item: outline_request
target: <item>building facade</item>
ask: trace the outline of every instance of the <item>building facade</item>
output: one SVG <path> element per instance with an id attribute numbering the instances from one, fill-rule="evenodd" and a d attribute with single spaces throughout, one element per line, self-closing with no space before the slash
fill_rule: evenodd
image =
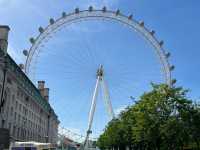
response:
<path id="1" fill-rule="evenodd" d="M 0 106 L 1 110 L 0 115 L 0 128 L 7 128 L 10 132 L 10 136 L 13 141 L 32 141 L 45 142 L 56 143 L 57 141 L 58 126 L 59 122 L 58 118 L 53 109 L 49 103 L 49 89 L 45 87 L 45 81 L 38 81 L 38 88 L 33 84 L 21 69 L 15 62 L 6 52 L 5 48 L 8 46 L 1 46 L 3 41 L 4 45 L 6 41 L 1 40 L 6 36 L 2 36 L 3 32 L 2 33 L 1 28 L 5 28 L 5 26 L 0 26 L 0 98 L 1 96 Z"/>

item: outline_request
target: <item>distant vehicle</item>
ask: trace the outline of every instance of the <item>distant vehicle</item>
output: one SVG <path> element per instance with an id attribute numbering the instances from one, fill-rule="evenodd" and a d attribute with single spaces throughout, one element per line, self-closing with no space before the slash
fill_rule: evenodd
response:
<path id="1" fill-rule="evenodd" d="M 9 150 L 56 150 L 56 149 L 51 143 L 47 143 L 31 142 L 14 142 L 16 143 L 12 143 Z"/>

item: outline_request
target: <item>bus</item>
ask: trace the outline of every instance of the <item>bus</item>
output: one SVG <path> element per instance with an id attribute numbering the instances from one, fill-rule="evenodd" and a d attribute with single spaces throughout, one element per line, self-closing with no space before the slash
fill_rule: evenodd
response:
<path id="1" fill-rule="evenodd" d="M 31 142 L 16 142 L 12 143 L 9 150 L 56 150 L 56 149 L 51 143 L 47 143 Z"/>

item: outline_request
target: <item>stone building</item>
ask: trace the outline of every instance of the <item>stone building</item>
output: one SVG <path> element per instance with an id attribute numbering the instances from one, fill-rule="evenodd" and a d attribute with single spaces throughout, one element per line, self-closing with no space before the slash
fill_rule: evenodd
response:
<path id="1" fill-rule="evenodd" d="M 49 89 L 45 87 L 45 81 L 38 81 L 38 88 L 33 84 L 21 69 L 15 62 L 7 53 L 7 38 L 9 27 L 5 26 L 0 26 L 0 112 L 0 128 L 7 128 L 10 132 L 10 136 L 12 140 L 23 141 L 30 141 L 47 142 L 56 143 L 57 139 L 58 127 L 59 121 L 57 116 L 52 108 L 49 103 Z"/>

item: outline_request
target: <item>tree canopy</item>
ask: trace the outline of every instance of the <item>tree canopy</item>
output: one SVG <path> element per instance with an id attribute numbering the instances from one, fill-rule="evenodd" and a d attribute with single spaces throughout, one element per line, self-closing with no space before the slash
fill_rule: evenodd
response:
<path id="1" fill-rule="evenodd" d="M 187 98 L 187 91 L 180 87 L 169 87 L 168 85 L 162 84 L 158 85 L 152 84 L 152 90 L 143 94 L 137 101 L 136 103 L 131 106 L 127 107 L 120 115 L 109 122 L 105 129 L 103 134 L 101 134 L 97 142 L 100 149 L 105 149 L 118 148 L 122 150 L 128 147 L 131 149 L 165 150 L 172 150 L 185 149 L 190 147 L 194 149 L 200 149 L 200 107 L 191 100 Z"/>

